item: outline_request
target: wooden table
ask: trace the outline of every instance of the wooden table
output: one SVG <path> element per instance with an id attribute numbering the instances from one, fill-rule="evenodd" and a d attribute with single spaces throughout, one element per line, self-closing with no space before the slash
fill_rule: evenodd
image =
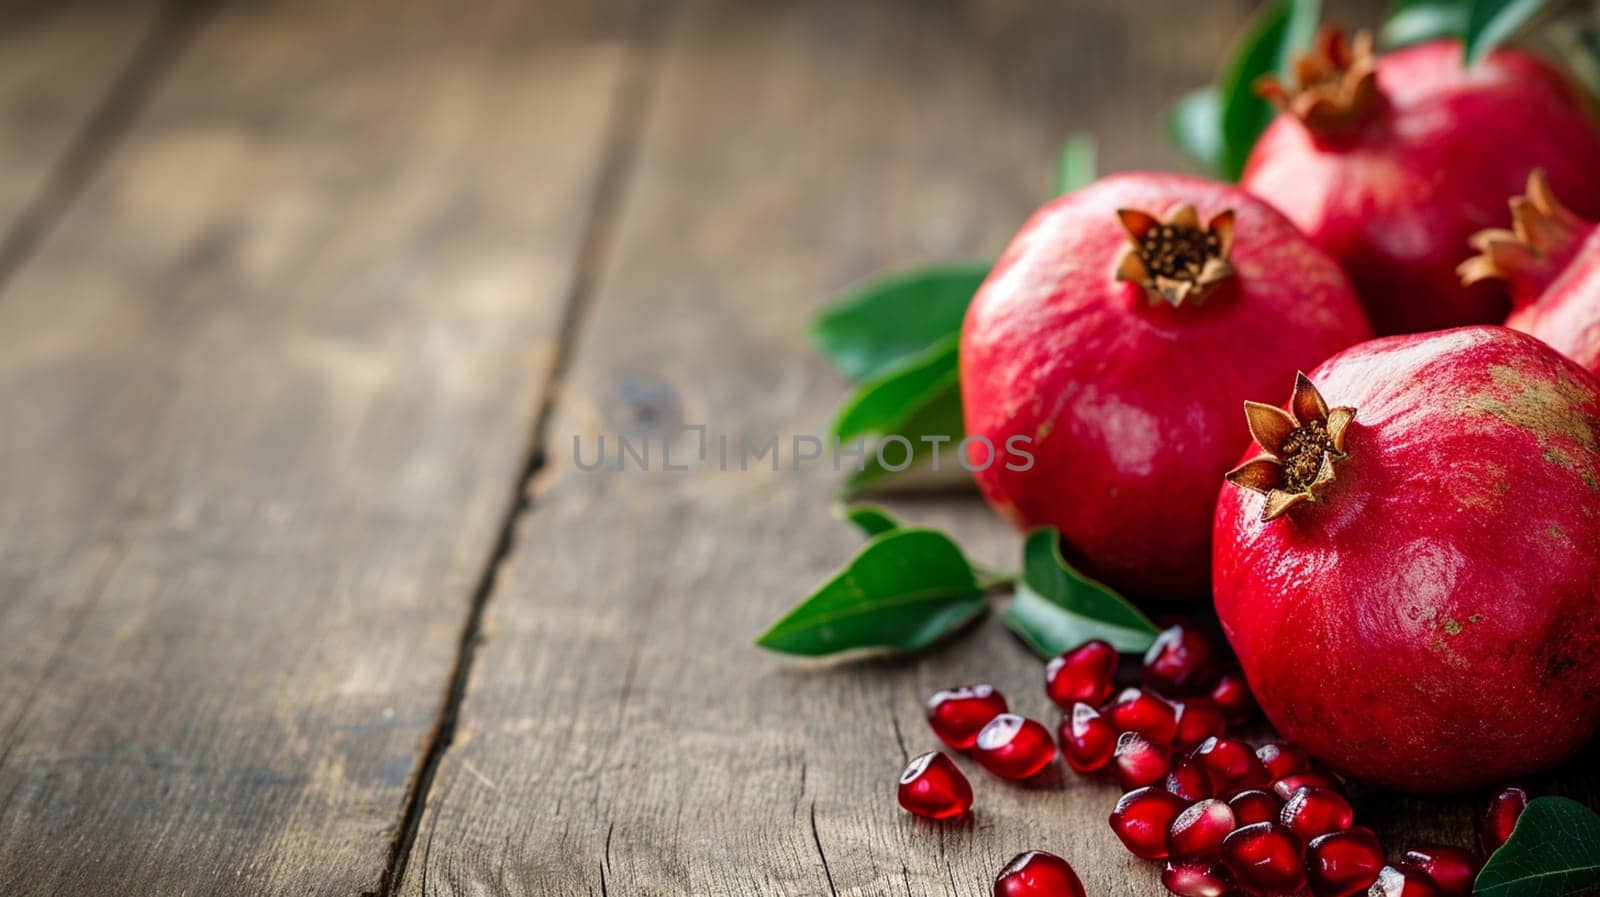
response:
<path id="1" fill-rule="evenodd" d="M 7 2 L 0 33 L 0 894 L 981 895 L 1009 856 L 1039 846 L 1071 857 L 1095 894 L 1158 894 L 1154 868 L 1125 857 L 1104 824 L 1114 789 L 1067 776 L 1019 787 L 980 778 L 976 819 L 942 827 L 908 818 L 890 797 L 903 761 L 934 744 L 919 717 L 922 697 L 945 684 L 988 678 L 1041 717 L 1040 665 L 995 624 L 920 658 L 818 665 L 755 651 L 752 636 L 854 550 L 856 536 L 828 515 L 837 478 L 830 470 L 583 472 L 573 463 L 573 437 L 622 432 L 683 440 L 680 424 L 705 424 L 714 438 L 822 432 L 845 387 L 809 349 L 803 331 L 818 303 L 861 276 L 933 259 L 992 256 L 1049 191 L 1055 151 L 1069 130 L 1093 130 L 1108 169 L 1181 166 L 1159 133 L 1158 113 L 1184 89 L 1207 80 L 1251 3 L 1154 2 L 605 0 L 83 4 Z M 905 515 L 951 529 L 993 563 L 1012 563 L 1018 540 L 968 496 L 899 502 Z M 1363 797 L 1362 816 L 1389 834 L 1463 840 L 1470 804 Z"/>

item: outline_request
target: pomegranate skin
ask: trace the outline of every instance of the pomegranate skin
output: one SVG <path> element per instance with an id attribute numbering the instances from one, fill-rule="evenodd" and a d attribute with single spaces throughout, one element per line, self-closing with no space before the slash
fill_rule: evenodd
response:
<path id="1" fill-rule="evenodd" d="M 1508 327 L 1533 335 L 1593 373 L 1600 374 L 1600 230 L 1593 231 L 1570 263 L 1537 300 L 1514 310 L 1505 322 Z"/>
<path id="2" fill-rule="evenodd" d="M 1377 88 L 1382 98 L 1351 133 L 1319 136 L 1292 115 L 1280 114 L 1260 137 L 1250 156 L 1240 184 L 1277 207 L 1346 269 L 1365 302 L 1376 332 L 1384 335 L 1502 321 L 1510 307 L 1504 290 L 1488 283 L 1463 288 L 1453 269 L 1471 253 L 1464 241 L 1475 231 L 1503 221 L 1505 197 L 1518 193 L 1531 171 L 1543 167 L 1559 195 L 1592 220 L 1600 213 L 1600 134 L 1577 91 L 1558 71 L 1535 56 L 1501 48 L 1470 68 L 1463 68 L 1457 41 L 1434 41 L 1384 54 L 1377 59 Z"/>
<path id="3" fill-rule="evenodd" d="M 1419 793 L 1460 791 L 1543 769 L 1575 751 L 1600 721 L 1600 382 L 1535 339 L 1502 327 L 1469 327 L 1439 333 L 1376 339 L 1334 356 L 1309 375 L 1329 404 L 1357 409 L 1335 479 L 1321 498 L 1265 523 L 1261 496 L 1225 483 L 1217 506 L 1214 577 L 1216 609 L 1257 700 L 1279 732 L 1331 767 L 1369 783 Z"/>
<path id="4" fill-rule="evenodd" d="M 995 445 L 998 458 L 973 475 L 988 502 L 1016 527 L 1056 526 L 1071 561 L 1131 597 L 1205 599 L 1216 483 L 1244 441 L 1236 421 L 1240 402 L 1370 334 L 1364 315 L 1344 273 L 1269 206 L 1236 187 L 1198 178 L 1156 173 L 1129 173 L 1110 177 L 1047 204 L 1031 216 L 968 306 L 960 344 L 961 389 L 967 433 Z M 1116 212 L 1128 208 L 1162 216 L 1183 203 L 1191 203 L 1206 222 L 1229 208 L 1235 212 L 1230 262 L 1235 272 L 1195 304 L 1153 304 L 1138 284 L 1115 280 L 1119 264 L 1130 245 Z M 1024 436 L 1032 468 L 1009 471 L 1007 442 Z M 975 441 L 972 462 L 982 464 L 983 446 Z"/>

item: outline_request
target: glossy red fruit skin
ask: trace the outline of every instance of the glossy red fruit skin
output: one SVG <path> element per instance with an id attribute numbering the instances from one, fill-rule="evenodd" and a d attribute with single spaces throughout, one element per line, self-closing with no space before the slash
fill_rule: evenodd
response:
<path id="1" fill-rule="evenodd" d="M 1188 806 L 1187 802 L 1161 788 L 1145 787 L 1124 794 L 1117 803 L 1110 817 L 1110 827 L 1131 854 L 1142 859 L 1163 859 L 1169 855 L 1168 837 L 1172 824 Z"/>
<path id="2" fill-rule="evenodd" d="M 1228 801 L 1235 814 L 1237 823 L 1241 826 L 1270 821 L 1278 821 L 1280 817 L 1283 801 L 1268 791 L 1255 789 L 1242 791 L 1230 797 Z"/>
<path id="3" fill-rule="evenodd" d="M 1211 857 L 1219 850 L 1223 841 L 1236 828 L 1236 821 L 1229 804 L 1215 799 L 1205 799 L 1191 805 L 1175 819 L 1169 831 L 1168 845 L 1171 856 L 1182 858 Z"/>
<path id="4" fill-rule="evenodd" d="M 1165 789 L 1181 798 L 1192 802 L 1214 797 L 1216 792 L 1210 776 L 1199 762 L 1188 756 L 1178 756 L 1173 758 L 1164 783 Z"/>
<path id="5" fill-rule="evenodd" d="M 1356 826 L 1348 830 L 1324 835 L 1312 839 L 1307 847 L 1307 875 L 1315 897 L 1345 897 L 1366 891 L 1376 880 L 1385 863 L 1385 852 L 1375 834 L 1365 827 Z"/>
<path id="6" fill-rule="evenodd" d="M 1600 230 L 1589 225 L 1588 233 L 1570 260 L 1552 275 L 1542 292 L 1527 296 L 1519 296 L 1513 287 L 1513 300 L 1517 306 L 1505 321 L 1506 326 L 1537 337 L 1591 372 L 1600 375 Z"/>
<path id="7" fill-rule="evenodd" d="M 1155 742 L 1162 744 L 1171 744 L 1178 733 L 1178 712 L 1175 705 L 1149 690 L 1136 688 L 1129 688 L 1120 693 L 1106 715 L 1123 732 L 1136 732 Z"/>
<path id="8" fill-rule="evenodd" d="M 1329 405 L 1357 408 L 1335 482 L 1320 500 L 1263 523 L 1263 497 L 1226 484 L 1218 499 L 1214 573 L 1216 609 L 1258 701 L 1277 731 L 1331 767 L 1373 784 L 1411 792 L 1458 792 L 1545 768 L 1573 753 L 1600 724 L 1600 381 L 1531 337 L 1502 328 L 1475 327 L 1375 340 L 1333 356 L 1309 375 Z"/>
<path id="9" fill-rule="evenodd" d="M 1434 882 L 1425 875 L 1415 870 L 1400 869 L 1385 865 L 1368 891 L 1369 897 L 1439 897 L 1441 892 Z"/>
<path id="10" fill-rule="evenodd" d="M 1446 897 L 1468 897 L 1472 893 L 1474 881 L 1484 862 L 1481 856 L 1471 851 L 1456 847 L 1436 846 L 1413 847 L 1406 852 L 1397 867 L 1404 869 L 1413 869 L 1422 873 L 1432 880 Z"/>
<path id="11" fill-rule="evenodd" d="M 1187 176 L 1138 172 L 1113 175 L 1049 203 L 1032 215 L 968 305 L 959 350 L 965 429 L 1003 451 L 1012 437 L 1026 437 L 1031 469 L 1009 471 L 1005 463 L 992 463 L 974 476 L 987 501 L 1018 528 L 1056 525 L 1069 560 L 1132 598 L 1207 598 L 1211 513 L 1218 483 L 1241 444 L 1237 427 L 1240 397 L 1276 390 L 1289 376 L 1371 333 L 1344 272 L 1265 203 L 1235 186 Z M 1236 212 L 1231 263 L 1238 276 L 1218 284 L 1199 305 L 1153 305 L 1137 284 L 1114 280 L 1128 241 L 1115 213 L 1126 208 L 1163 215 L 1181 203 L 1194 204 L 1203 222 L 1230 208 Z"/>
<path id="12" fill-rule="evenodd" d="M 1045 670 L 1045 690 L 1048 697 L 1061 709 L 1068 710 L 1080 702 L 1095 706 L 1102 704 L 1114 693 L 1114 678 L 1119 660 L 1118 651 L 1103 640 L 1091 640 L 1068 651 L 1051 660 Z"/>
<path id="13" fill-rule="evenodd" d="M 1240 827 L 1225 838 L 1221 850 L 1223 863 L 1238 882 L 1246 888 L 1277 894 L 1292 894 L 1305 886 L 1304 847 L 1291 832 L 1274 822 L 1265 822 Z"/>
<path id="14" fill-rule="evenodd" d="M 1167 749 L 1152 742 L 1136 732 L 1124 732 L 1119 736 L 1113 760 L 1117 781 L 1125 791 L 1152 785 L 1164 780 L 1169 770 L 1170 753 Z"/>
<path id="15" fill-rule="evenodd" d="M 1171 697 L 1202 693 L 1213 684 L 1218 674 L 1216 666 L 1218 650 L 1209 636 L 1189 626 L 1178 624 L 1164 629 L 1156 638 L 1144 656 L 1141 671 L 1142 680 L 1145 685 L 1164 695 Z"/>
<path id="16" fill-rule="evenodd" d="M 1349 829 L 1354 824 L 1354 811 L 1348 801 L 1340 794 L 1332 790 L 1312 787 L 1300 787 L 1286 802 L 1280 813 L 1280 822 L 1301 840 L 1306 841 L 1321 835 Z"/>
<path id="17" fill-rule="evenodd" d="M 1195 697 L 1178 703 L 1178 726 L 1174 741 L 1175 746 L 1181 748 L 1193 748 L 1209 738 L 1223 735 L 1227 727 L 1227 720 L 1220 710 L 1207 698 Z"/>
<path id="18" fill-rule="evenodd" d="M 1261 788 L 1268 784 L 1266 771 L 1250 746 L 1240 741 L 1223 737 L 1214 737 L 1204 742 L 1193 750 L 1189 755 L 1205 768 L 1215 789 L 1219 794 L 1230 795 L 1239 791 Z"/>
<path id="19" fill-rule="evenodd" d="M 1278 741 L 1265 743 L 1257 747 L 1256 754 L 1270 777 L 1275 781 L 1296 773 L 1310 771 L 1310 761 L 1304 751 L 1291 743 Z"/>
<path id="20" fill-rule="evenodd" d="M 1163 867 L 1161 881 L 1166 890 L 1177 897 L 1222 897 L 1229 892 L 1231 882 L 1226 872 L 1219 863 L 1200 860 L 1168 860 Z"/>
<path id="21" fill-rule="evenodd" d="M 993 891 L 994 897 L 1085 897 L 1085 891 L 1077 875 L 1068 862 L 1055 854 L 1043 851 L 1029 851 L 1014 858 L 997 877 Z"/>
<path id="22" fill-rule="evenodd" d="M 1281 801 L 1288 801 L 1300 788 L 1311 787 L 1338 792 L 1342 792 L 1342 785 L 1333 776 L 1317 771 L 1290 774 L 1271 783 L 1271 790 Z"/>
<path id="23" fill-rule="evenodd" d="M 952 760 L 942 752 L 933 751 L 913 759 L 901 775 L 898 787 L 898 801 L 903 808 L 916 815 L 932 819 L 947 819 L 963 816 L 970 812 L 973 800 L 973 793 L 969 781 Z"/>
<path id="24" fill-rule="evenodd" d="M 1224 715 L 1228 725 L 1242 725 L 1250 721 L 1257 709 L 1255 700 L 1243 675 L 1238 672 L 1226 672 L 1219 677 L 1210 694 L 1211 701 Z"/>
<path id="25" fill-rule="evenodd" d="M 1081 703 L 1074 705 L 1071 712 L 1058 727 L 1058 740 L 1060 749 L 1068 764 L 1074 771 L 1083 774 L 1103 769 L 1112 762 L 1119 734 L 1115 727 L 1092 707 L 1086 704 Z"/>
<path id="26" fill-rule="evenodd" d="M 1349 271 L 1379 334 L 1405 333 L 1501 321 L 1510 307 L 1503 290 L 1487 283 L 1464 289 L 1454 268 L 1472 253 L 1465 242 L 1476 230 L 1504 219 L 1505 199 L 1520 192 L 1531 170 L 1543 167 L 1560 197 L 1592 219 L 1600 211 L 1600 136 L 1571 83 L 1552 67 L 1527 53 L 1501 48 L 1468 69 L 1461 64 L 1461 47 L 1456 41 L 1434 41 L 1383 54 L 1377 62 L 1377 86 L 1386 99 L 1348 137 L 1318 136 L 1293 116 L 1280 115 L 1255 143 L 1240 184 L 1270 201 Z"/>
<path id="27" fill-rule="evenodd" d="M 939 691 L 929 698 L 926 707 L 929 724 L 936 736 L 947 745 L 957 750 L 970 750 L 979 732 L 994 717 L 1007 712 L 1008 708 L 1005 698 L 999 691 L 986 684 L 975 684 Z"/>
<path id="28" fill-rule="evenodd" d="M 1040 772 L 1056 758 L 1056 747 L 1047 729 L 1037 721 L 1008 713 L 996 717 L 980 732 L 974 744 L 973 756 L 984 769 L 1002 778 L 1013 780 L 1027 779 Z"/>
<path id="29" fill-rule="evenodd" d="M 1486 856 L 1492 853 L 1509 838 L 1518 819 L 1530 800 L 1530 796 L 1526 789 L 1516 786 L 1508 786 L 1497 792 L 1491 800 L 1479 826 L 1479 839 L 1481 848 Z"/>

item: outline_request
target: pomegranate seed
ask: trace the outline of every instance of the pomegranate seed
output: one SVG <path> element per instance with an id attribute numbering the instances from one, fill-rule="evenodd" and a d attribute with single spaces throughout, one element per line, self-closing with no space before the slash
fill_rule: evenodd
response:
<path id="1" fill-rule="evenodd" d="M 1007 702 L 1000 692 L 986 683 L 938 691 L 927 702 L 927 715 L 930 726 L 938 738 L 956 750 L 971 750 L 979 731 L 991 720 L 1008 710 Z"/>
<path id="2" fill-rule="evenodd" d="M 1234 795 L 1228 801 L 1240 826 L 1269 821 L 1278 821 L 1283 804 L 1276 796 L 1269 792 L 1261 790 L 1245 790 Z"/>
<path id="3" fill-rule="evenodd" d="M 1480 844 L 1485 855 L 1491 854 L 1509 838 L 1519 817 L 1529 802 L 1529 793 L 1523 788 L 1509 785 L 1492 798 L 1480 826 Z"/>
<path id="4" fill-rule="evenodd" d="M 1062 721 L 1057 731 L 1061 750 L 1071 768 L 1080 774 L 1104 769 L 1112 761 L 1118 738 L 1118 733 L 1113 725 L 1088 704 L 1078 703 L 1073 706 L 1070 716 Z"/>
<path id="5" fill-rule="evenodd" d="M 1018 855 L 1002 871 L 996 879 L 993 892 L 994 897 L 1085 897 L 1085 891 L 1076 873 L 1064 859 L 1051 853 L 1035 850 Z"/>
<path id="6" fill-rule="evenodd" d="M 1385 853 L 1375 834 L 1369 829 L 1357 826 L 1345 831 L 1326 834 L 1313 839 L 1308 844 L 1307 872 L 1315 897 L 1349 897 L 1365 890 L 1371 886 L 1384 866 Z"/>
<path id="7" fill-rule="evenodd" d="M 1169 855 L 1168 835 L 1174 821 L 1187 807 L 1186 802 L 1161 788 L 1145 787 L 1124 794 L 1115 807 L 1109 819 L 1112 830 L 1132 854 L 1143 859 L 1163 859 Z"/>
<path id="8" fill-rule="evenodd" d="M 1246 887 L 1275 894 L 1290 894 L 1301 889 L 1305 884 L 1304 851 L 1300 841 L 1287 829 L 1274 822 L 1262 822 L 1238 828 L 1224 839 L 1221 850 L 1222 860 L 1235 879 Z"/>
<path id="9" fill-rule="evenodd" d="M 1280 822 L 1303 841 L 1325 834 L 1349 829 L 1354 822 L 1354 811 L 1348 801 L 1338 793 L 1327 789 L 1312 787 L 1300 787 L 1286 802 L 1280 814 Z"/>
<path id="10" fill-rule="evenodd" d="M 1440 893 L 1439 889 L 1426 875 L 1414 870 L 1403 870 L 1390 866 L 1384 866 L 1368 890 L 1369 897 L 1439 897 Z"/>
<path id="11" fill-rule="evenodd" d="M 1142 670 L 1142 680 L 1147 686 L 1168 695 L 1184 695 L 1203 691 L 1211 686 L 1216 675 L 1216 649 L 1211 639 L 1198 630 L 1179 624 L 1162 630 L 1144 656 Z"/>
<path id="12" fill-rule="evenodd" d="M 979 733 L 975 741 L 975 757 L 981 766 L 995 775 L 1012 780 L 1022 780 L 1037 774 L 1055 759 L 1056 748 L 1047 729 L 1036 721 L 1012 713 L 1005 713 L 995 717 Z"/>
<path id="13" fill-rule="evenodd" d="M 1173 759 L 1165 783 L 1166 790 L 1188 801 L 1198 801 L 1213 797 L 1215 793 L 1209 775 L 1201 765 L 1190 757 L 1180 756 Z"/>
<path id="14" fill-rule="evenodd" d="M 962 816 L 969 812 L 973 801 L 973 792 L 966 777 L 950 758 L 940 751 L 933 751 L 915 758 L 904 770 L 899 780 L 898 799 L 901 806 L 913 814 L 933 819 L 946 819 Z"/>
<path id="15" fill-rule="evenodd" d="M 1217 792 L 1223 794 L 1265 786 L 1269 780 L 1265 770 L 1251 748 L 1243 742 L 1223 737 L 1212 737 L 1198 745 L 1190 755 L 1206 769 Z"/>
<path id="16" fill-rule="evenodd" d="M 1224 715 L 1230 725 L 1241 725 L 1249 721 L 1255 712 L 1255 702 L 1247 684 L 1241 673 L 1229 672 L 1221 675 L 1210 691 L 1210 699 Z"/>
<path id="17" fill-rule="evenodd" d="M 1191 858 L 1211 855 L 1219 849 L 1223 841 L 1235 828 L 1234 813 L 1224 801 L 1206 798 L 1189 807 L 1175 819 L 1169 831 L 1169 850 L 1171 855 L 1182 858 Z"/>
<path id="18" fill-rule="evenodd" d="M 1180 897 L 1221 897 L 1229 891 L 1230 883 L 1226 873 L 1218 864 L 1197 860 L 1169 860 L 1164 865 L 1161 878 L 1163 886 L 1171 893 Z"/>
<path id="19" fill-rule="evenodd" d="M 1178 717 L 1178 727 L 1174 742 L 1176 746 L 1183 748 L 1192 748 L 1212 737 L 1220 737 L 1225 733 L 1227 722 L 1221 711 L 1204 698 L 1192 698 L 1176 705 Z"/>
<path id="20" fill-rule="evenodd" d="M 1285 742 L 1268 742 L 1257 748 L 1256 755 L 1273 780 L 1281 779 L 1292 774 L 1310 771 L 1310 761 L 1305 752 L 1295 745 Z"/>
<path id="21" fill-rule="evenodd" d="M 1119 660 L 1118 652 L 1104 640 L 1090 640 L 1056 657 L 1047 665 L 1045 675 L 1045 689 L 1049 698 L 1065 711 L 1079 702 L 1097 706 L 1106 701 L 1114 691 L 1114 678 Z"/>
<path id="22" fill-rule="evenodd" d="M 1154 784 L 1162 780 L 1168 774 L 1170 755 L 1166 749 L 1153 744 L 1145 737 L 1135 732 L 1124 732 L 1119 736 L 1115 750 L 1114 761 L 1117 780 L 1125 791 Z"/>
<path id="23" fill-rule="evenodd" d="M 1313 787 L 1338 792 L 1342 792 L 1342 787 L 1338 781 L 1331 776 L 1324 773 L 1314 771 L 1293 774 L 1279 779 L 1272 783 L 1272 790 L 1281 800 L 1288 801 L 1300 788 Z"/>
<path id="24" fill-rule="evenodd" d="M 1171 703 L 1152 692 L 1137 688 L 1130 688 L 1123 691 L 1109 710 L 1108 715 L 1114 725 L 1123 732 L 1136 732 L 1155 742 L 1168 745 L 1174 740 L 1178 729 L 1177 708 Z"/>
<path id="25" fill-rule="evenodd" d="M 1469 850 L 1447 846 L 1427 846 L 1409 849 L 1398 866 L 1401 870 L 1413 869 L 1422 873 L 1432 880 L 1446 897 L 1468 897 L 1472 892 L 1475 879 L 1483 864 L 1482 858 Z"/>

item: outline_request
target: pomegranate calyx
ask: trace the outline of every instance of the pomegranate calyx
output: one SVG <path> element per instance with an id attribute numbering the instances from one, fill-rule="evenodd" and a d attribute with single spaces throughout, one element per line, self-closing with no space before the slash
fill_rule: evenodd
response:
<path id="1" fill-rule="evenodd" d="M 1378 86 L 1376 61 L 1372 52 L 1373 40 L 1371 31 L 1361 30 L 1349 41 L 1339 26 L 1329 23 L 1320 29 L 1311 50 L 1300 54 L 1295 58 L 1293 84 L 1288 86 L 1275 74 L 1264 75 L 1253 84 L 1256 93 L 1282 111 L 1294 116 L 1315 135 L 1328 136 L 1347 134 L 1359 128 L 1373 110 L 1382 104 L 1382 95 Z"/>
<path id="2" fill-rule="evenodd" d="M 1465 286 L 1492 279 L 1500 279 L 1508 284 L 1519 307 L 1538 298 L 1548 284 L 1566 267 L 1595 225 L 1582 219 L 1565 207 L 1553 194 L 1543 171 L 1537 169 L 1529 174 L 1525 194 L 1509 199 L 1512 219 L 1512 229 L 1494 228 L 1479 230 L 1468 241 L 1478 253 L 1458 266 L 1457 273 Z"/>
<path id="3" fill-rule="evenodd" d="M 1250 434 L 1263 453 L 1224 475 L 1229 482 L 1267 497 L 1261 520 L 1270 522 L 1301 502 L 1315 502 L 1335 480 L 1335 463 L 1346 458 L 1345 442 L 1348 428 L 1355 418 L 1356 409 L 1345 406 L 1329 408 L 1318 390 L 1304 373 L 1298 373 L 1288 410 L 1258 402 L 1245 401 L 1244 408 Z"/>
<path id="4" fill-rule="evenodd" d="M 1176 308 L 1188 301 L 1198 305 L 1214 285 L 1232 276 L 1235 272 L 1228 260 L 1234 233 L 1234 212 L 1230 209 L 1219 213 L 1203 226 L 1194 205 L 1184 203 L 1172 209 L 1164 221 L 1140 210 L 1118 209 L 1118 217 L 1132 245 L 1119 263 L 1115 279 L 1142 285 L 1152 306 L 1164 302 Z"/>

